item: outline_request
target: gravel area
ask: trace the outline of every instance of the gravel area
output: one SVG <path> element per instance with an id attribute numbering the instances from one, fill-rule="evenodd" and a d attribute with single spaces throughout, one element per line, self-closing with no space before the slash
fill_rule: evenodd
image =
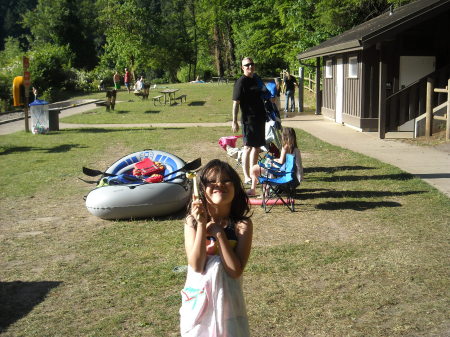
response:
<path id="1" fill-rule="evenodd" d="M 24 118 L 24 112 L 22 111 L 18 112 L 16 112 L 4 113 L 0 114 L 0 122 L 6 122 L 10 120 L 12 121 L 16 120 L 20 118 Z"/>

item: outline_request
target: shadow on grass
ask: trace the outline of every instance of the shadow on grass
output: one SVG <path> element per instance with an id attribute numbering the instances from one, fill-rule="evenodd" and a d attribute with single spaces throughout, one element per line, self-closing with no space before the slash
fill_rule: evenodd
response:
<path id="1" fill-rule="evenodd" d="M 22 318 L 32 311 L 35 306 L 42 302 L 50 291 L 63 283 L 59 281 L 24 282 L 18 281 L 12 282 L 0 282 L 0 333 L 5 332 L 10 325 Z"/>
<path id="2" fill-rule="evenodd" d="M 296 191 L 296 195 L 295 198 L 301 200 L 323 198 L 373 198 L 399 196 L 405 196 L 409 195 L 426 193 L 426 191 L 411 191 L 401 192 L 379 191 L 340 191 L 324 189 L 301 189 Z"/>
<path id="3" fill-rule="evenodd" d="M 193 101 L 189 103 L 188 106 L 204 106 L 206 103 L 206 101 Z"/>
<path id="4" fill-rule="evenodd" d="M 146 114 L 154 114 L 159 113 L 162 111 L 156 110 L 148 110 L 143 112 Z"/>
<path id="5" fill-rule="evenodd" d="M 357 166 L 338 166 L 334 167 L 312 167 L 304 168 L 304 172 L 307 173 L 323 172 L 327 173 L 331 173 L 339 171 L 354 170 L 369 170 L 376 169 L 375 167 Z"/>
<path id="6" fill-rule="evenodd" d="M 365 176 L 348 175 L 328 177 L 320 177 L 315 178 L 313 177 L 307 179 L 313 181 L 336 182 L 351 181 L 374 180 L 401 180 L 401 181 L 413 179 L 414 176 L 408 173 L 402 173 L 398 174 L 376 175 L 363 175 Z"/>
<path id="7" fill-rule="evenodd" d="M 179 211 L 179 212 L 164 216 L 154 217 L 135 218 L 129 219 L 120 219 L 114 220 L 112 221 L 127 222 L 132 222 L 137 220 L 154 221 L 163 221 L 180 220 L 184 220 L 187 214 L 187 209 L 183 209 Z"/>
<path id="8" fill-rule="evenodd" d="M 74 148 L 87 148 L 87 146 L 82 146 L 78 144 L 63 144 L 46 150 L 49 153 L 60 153 L 67 152 Z"/>
<path id="9" fill-rule="evenodd" d="M 134 127 L 125 128 L 120 126 L 122 125 L 118 124 L 117 123 L 117 128 L 86 128 L 70 129 L 66 129 L 65 128 L 64 133 L 111 133 L 115 132 L 136 131 L 148 131 L 155 130 L 157 129 L 152 127 L 146 128 L 140 127 L 132 128 Z"/>
<path id="10" fill-rule="evenodd" d="M 21 153 L 33 151 L 43 151 L 49 153 L 59 153 L 68 152 L 74 148 L 86 148 L 88 147 L 77 144 L 63 144 L 50 148 L 28 147 L 8 147 L 3 149 L 3 151 L 0 150 L 0 155 L 7 155 L 17 153 Z"/>
<path id="11" fill-rule="evenodd" d="M 363 211 L 376 208 L 395 207 L 399 207 L 403 206 L 400 203 L 388 201 L 373 202 L 359 201 L 347 201 L 343 202 L 327 202 L 319 204 L 315 206 L 317 209 L 324 210 L 348 210 Z"/>
<path id="12" fill-rule="evenodd" d="M 417 174 L 416 176 L 422 179 L 437 179 L 446 178 L 450 178 L 450 173 L 432 173 L 428 174 Z"/>

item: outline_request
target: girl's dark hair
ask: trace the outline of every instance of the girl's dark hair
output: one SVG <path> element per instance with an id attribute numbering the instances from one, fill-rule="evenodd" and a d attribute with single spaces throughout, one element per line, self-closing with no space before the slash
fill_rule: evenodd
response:
<path id="1" fill-rule="evenodd" d="M 289 127 L 283 127 L 282 134 L 282 140 L 283 146 L 286 146 L 287 148 L 288 153 L 293 153 L 294 149 L 298 147 L 297 144 L 296 134 L 294 129 Z"/>
<path id="2" fill-rule="evenodd" d="M 241 180 L 237 172 L 233 168 L 233 167 L 226 162 L 216 159 L 214 159 L 209 162 L 198 172 L 197 177 L 200 198 L 205 205 L 206 203 L 205 192 L 208 176 L 211 172 L 215 172 L 217 174 L 224 173 L 228 175 L 234 186 L 235 194 L 232 203 L 230 213 L 230 218 L 234 221 L 244 220 L 249 218 L 250 208 L 248 202 L 248 197 L 246 193 Z M 190 210 L 191 205 L 190 203 L 188 209 Z"/>

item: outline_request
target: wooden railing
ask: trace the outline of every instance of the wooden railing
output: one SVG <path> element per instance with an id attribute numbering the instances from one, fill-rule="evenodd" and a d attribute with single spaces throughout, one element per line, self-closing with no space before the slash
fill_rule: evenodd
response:
<path id="1" fill-rule="evenodd" d="M 444 88 L 433 88 L 432 82 L 428 80 L 427 93 L 426 126 L 425 133 L 426 137 L 431 137 L 433 133 L 432 122 L 433 124 L 433 119 L 442 120 L 446 121 L 446 141 L 450 141 L 450 76 L 447 82 L 447 86 Z M 433 92 L 436 93 L 447 94 L 446 109 L 446 113 L 443 117 L 439 116 L 433 116 L 433 110 L 431 102 L 433 94 Z"/>
<path id="2" fill-rule="evenodd" d="M 305 89 L 315 94 L 315 86 L 316 82 L 314 78 L 315 78 L 315 74 L 311 72 L 308 72 L 307 76 L 304 77 L 303 81 L 304 89 Z M 298 70 L 294 70 L 292 74 L 297 80 L 297 82 L 300 77 L 300 75 L 298 71 Z M 283 80 L 284 73 L 282 72 L 281 71 L 280 76 L 281 80 Z"/>
<path id="3" fill-rule="evenodd" d="M 406 122 L 419 116 L 427 111 L 426 110 L 427 79 L 430 79 L 439 86 L 444 86 L 449 76 L 449 71 L 450 67 L 448 65 L 420 79 L 386 98 L 386 129 L 389 131 L 397 131 L 398 127 Z M 430 101 L 433 107 L 441 103 L 442 97 L 438 93 L 434 93 L 430 99 Z"/>

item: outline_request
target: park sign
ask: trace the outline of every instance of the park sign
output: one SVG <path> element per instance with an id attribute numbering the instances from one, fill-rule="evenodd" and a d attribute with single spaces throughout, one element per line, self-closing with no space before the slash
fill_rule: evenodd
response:
<path id="1" fill-rule="evenodd" d="M 31 83 L 31 78 L 29 70 L 28 72 L 29 64 L 29 58 L 25 56 L 23 56 L 23 71 L 24 69 L 23 76 L 23 84 L 25 88 L 25 97 L 28 98 L 29 96 L 29 90 Z"/>
<path id="2" fill-rule="evenodd" d="M 30 72 L 28 71 L 24 71 L 24 82 L 23 82 L 25 87 L 27 88 L 25 89 L 29 88 L 31 83 L 30 82 Z"/>

